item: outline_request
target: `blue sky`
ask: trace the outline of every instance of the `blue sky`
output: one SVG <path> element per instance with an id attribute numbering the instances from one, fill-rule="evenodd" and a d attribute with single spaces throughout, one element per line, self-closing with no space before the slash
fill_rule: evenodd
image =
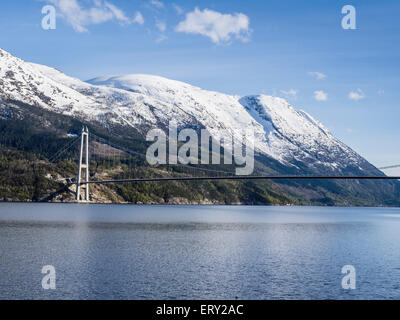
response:
<path id="1" fill-rule="evenodd" d="M 354 1 L 328 0 L 250 0 L 246 1 L 176 0 L 171 1 L 155 0 L 2 0 L 0 6 L 0 47 L 23 59 L 55 67 L 70 75 L 84 80 L 103 75 L 135 73 L 155 74 L 182 81 L 208 89 L 234 94 L 244 95 L 264 93 L 284 97 L 297 108 L 305 110 L 323 123 L 340 139 L 378 166 L 400 163 L 399 123 L 400 115 L 400 21 L 400 0 L 358 0 Z M 53 5 L 57 12 L 56 30 L 43 30 L 41 26 L 43 15 L 40 10 L 47 4 Z M 343 5 L 353 5 L 356 10 L 356 30 L 343 30 L 341 21 L 344 16 L 341 12 Z"/>

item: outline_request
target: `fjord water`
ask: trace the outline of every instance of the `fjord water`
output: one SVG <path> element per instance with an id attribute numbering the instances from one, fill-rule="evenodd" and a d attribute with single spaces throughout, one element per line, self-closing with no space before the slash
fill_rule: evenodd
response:
<path id="1" fill-rule="evenodd" d="M 214 206 L 150 206 L 51 204 L 4 204 L 0 205 L 0 299 L 400 299 L 400 209 L 379 208 L 264 207 Z M 345 291 L 341 285 L 342 277 L 341 270 L 344 265 L 353 265 L 356 269 L 356 290 Z M 47 264 L 56 268 L 56 290 L 42 290 L 42 268 Z"/>

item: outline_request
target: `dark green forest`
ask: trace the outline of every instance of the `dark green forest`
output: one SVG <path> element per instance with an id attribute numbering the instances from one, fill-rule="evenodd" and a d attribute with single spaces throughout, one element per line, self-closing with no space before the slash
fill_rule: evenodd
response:
<path id="1" fill-rule="evenodd" d="M 79 135 L 83 126 L 87 125 L 92 133 L 112 143 L 144 154 L 148 145 L 141 134 L 142 128 L 128 130 L 118 126 L 105 128 L 101 123 L 85 123 L 71 117 L 65 116 L 14 101 L 7 101 L 7 109 L 0 111 L 0 201 L 74 201 L 73 186 L 68 186 L 64 178 L 73 178 L 77 176 L 78 145 L 65 153 L 54 161 L 54 157 L 61 148 L 67 145 Z M 136 203 L 244 204 L 253 205 L 297 205 L 396 206 L 400 205 L 400 188 L 398 182 L 354 181 L 341 181 L 330 180 L 305 182 L 293 181 L 214 181 L 113 184 L 92 187 L 93 202 Z M 195 172 L 179 167 L 149 167 L 142 157 L 131 159 L 129 167 L 122 159 L 117 172 L 105 161 L 91 161 L 90 178 L 105 176 L 117 179 L 128 176 L 137 178 L 168 177 L 194 175 L 207 175 L 207 172 Z M 257 174 L 300 174 L 294 170 L 284 167 L 276 161 L 263 157 L 256 157 Z M 308 173 L 305 168 L 300 168 L 302 172 Z M 226 170 L 226 167 L 217 168 L 212 168 Z"/>

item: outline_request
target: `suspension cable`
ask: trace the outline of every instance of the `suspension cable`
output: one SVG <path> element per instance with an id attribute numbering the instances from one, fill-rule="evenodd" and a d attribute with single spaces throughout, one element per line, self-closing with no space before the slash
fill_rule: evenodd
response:
<path id="1" fill-rule="evenodd" d="M 147 156 L 145 154 L 130 150 L 130 149 L 116 145 L 100 137 L 99 137 L 93 133 L 91 133 L 91 136 L 95 137 L 100 142 L 107 144 L 113 148 L 117 149 L 131 155 L 142 157 L 146 158 Z M 195 170 L 209 172 L 218 173 L 222 173 L 234 175 L 235 173 L 233 172 L 221 170 L 210 169 L 197 167 L 192 165 L 178 164 L 174 164 L 173 166 L 183 167 Z"/>
<path id="2" fill-rule="evenodd" d="M 67 143 L 63 148 L 56 152 L 53 156 L 49 158 L 49 162 L 55 163 L 54 162 L 57 160 L 66 152 L 81 138 L 80 136 Z"/>

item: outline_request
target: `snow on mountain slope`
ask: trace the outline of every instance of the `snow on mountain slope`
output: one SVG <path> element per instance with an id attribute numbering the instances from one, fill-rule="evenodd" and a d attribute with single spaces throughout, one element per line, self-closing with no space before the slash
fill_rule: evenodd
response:
<path id="1" fill-rule="evenodd" d="M 92 119 L 103 114 L 107 111 L 103 106 L 98 104 L 89 97 L 79 93 L 67 86 L 51 79 L 38 72 L 34 67 L 20 59 L 13 56 L 0 48 L 0 98 L 4 100 L 11 99 L 41 107 L 68 115 L 80 115 L 84 113 Z"/>
<path id="2" fill-rule="evenodd" d="M 170 120 L 175 120 L 180 127 L 202 124 L 216 138 L 220 137 L 221 129 L 228 129 L 238 139 L 246 128 L 253 127 L 255 134 L 255 147 L 257 151 L 275 159 L 286 165 L 292 165 L 298 161 L 312 168 L 327 170 L 340 170 L 349 166 L 363 169 L 370 165 L 356 153 L 332 136 L 324 126 L 303 111 L 298 111 L 283 99 L 263 95 L 240 97 L 209 91 L 181 82 L 150 75 L 131 75 L 96 78 L 86 82 L 70 77 L 55 69 L 40 65 L 25 62 L 0 49 L 0 100 L 12 99 L 39 106 L 56 112 L 81 118 L 90 121 L 95 120 L 103 122 L 105 126 L 111 122 L 134 127 L 140 130 L 142 125 L 154 127 L 160 124 L 167 125 Z"/>
<path id="3" fill-rule="evenodd" d="M 285 164 L 290 164 L 295 160 L 307 163 L 312 166 L 340 169 L 349 165 L 360 167 L 365 161 L 352 150 L 333 137 L 323 125 L 303 111 L 298 111 L 283 99 L 263 95 L 242 97 L 228 95 L 216 92 L 208 91 L 181 82 L 150 75 L 126 75 L 122 76 L 102 77 L 87 81 L 93 84 L 122 89 L 152 97 L 168 104 L 173 104 L 191 114 L 203 124 L 215 137 L 219 137 L 219 130 L 224 128 L 231 129 L 238 137 L 244 128 L 253 127 L 255 131 L 255 149 Z"/>
<path id="4" fill-rule="evenodd" d="M 151 75 L 127 75 L 108 78 L 104 77 L 90 80 L 88 82 L 105 87 L 119 88 L 132 93 L 138 94 L 145 97 L 153 97 L 159 104 L 153 105 L 157 110 L 163 105 L 173 106 L 173 110 L 164 110 L 170 120 L 178 121 L 178 125 L 182 125 L 180 121 L 182 114 L 188 114 L 194 118 L 206 128 L 216 138 L 221 138 L 221 130 L 225 129 L 230 130 L 235 137 L 239 139 L 246 128 L 250 126 L 254 128 L 258 138 L 256 140 L 262 143 L 256 143 L 257 150 L 272 155 L 266 143 L 265 132 L 261 124 L 257 123 L 240 103 L 239 101 L 241 97 L 228 95 L 216 92 L 208 91 L 185 83 Z M 183 125 L 188 124 L 183 121 Z"/>
<path id="5" fill-rule="evenodd" d="M 116 88 L 101 86 L 96 86 L 68 76 L 57 70 L 46 66 L 30 63 L 34 68 L 49 78 L 60 83 L 64 84 L 82 94 L 89 97 L 100 105 L 107 106 L 108 109 L 113 111 L 119 118 L 123 119 L 124 123 L 133 127 L 144 125 L 156 126 L 158 122 L 168 124 L 169 120 L 176 116 L 178 125 L 183 125 L 195 121 L 192 117 L 182 110 L 175 109 L 174 105 L 170 103 L 166 103 L 159 101 L 152 97 L 129 91 Z"/>

